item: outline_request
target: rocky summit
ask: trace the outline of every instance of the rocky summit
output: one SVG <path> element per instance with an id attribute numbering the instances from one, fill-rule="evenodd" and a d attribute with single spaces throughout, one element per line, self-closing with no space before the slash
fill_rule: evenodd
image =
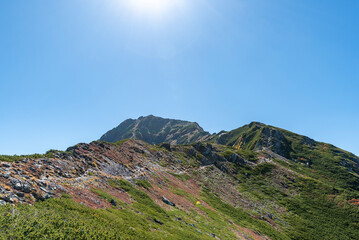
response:
<path id="1" fill-rule="evenodd" d="M 353 154 L 329 144 L 316 141 L 310 138 L 275 127 L 255 122 L 231 131 L 222 131 L 217 134 L 206 133 L 197 123 L 149 116 L 135 120 L 129 119 L 103 135 L 99 141 L 78 144 L 63 151 L 51 150 L 46 153 L 26 156 L 0 156 L 0 238 L 7 239 L 223 239 L 359 239 L 359 158 Z"/>
<path id="2" fill-rule="evenodd" d="M 167 119 L 151 115 L 146 117 L 141 117 L 135 120 L 133 119 L 129 119 L 121 123 L 120 125 L 104 134 L 100 139 L 100 141 L 115 142 L 126 139 L 136 139 L 145 141 L 150 144 L 157 144 L 165 142 L 172 144 L 187 144 L 205 140 L 211 135 L 202 129 L 197 123 L 179 120 Z"/>

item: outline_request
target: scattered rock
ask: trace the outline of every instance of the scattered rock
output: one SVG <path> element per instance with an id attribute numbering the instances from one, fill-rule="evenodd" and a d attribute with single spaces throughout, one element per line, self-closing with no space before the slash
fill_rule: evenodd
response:
<path id="1" fill-rule="evenodd" d="M 157 153 L 157 157 L 162 158 L 163 156 L 163 155 L 162 151 L 158 151 Z"/>
<path id="2" fill-rule="evenodd" d="M 176 206 L 175 203 L 172 202 L 165 197 L 163 195 L 162 200 L 163 202 L 171 206 Z"/>
<path id="3" fill-rule="evenodd" d="M 117 206 L 117 202 L 113 199 L 112 198 L 110 202 L 113 206 Z"/>
<path id="4" fill-rule="evenodd" d="M 11 167 L 11 165 L 6 163 L 4 163 L 3 162 L 2 167 L 9 168 Z"/>
<path id="5" fill-rule="evenodd" d="M 2 173 L 4 174 L 0 174 L 0 177 L 4 178 L 8 178 L 12 175 L 8 173 Z"/>
<path id="6" fill-rule="evenodd" d="M 22 192 L 15 192 L 15 194 L 19 197 L 23 198 L 25 194 Z"/>
<path id="7" fill-rule="evenodd" d="M 50 194 L 47 193 L 43 195 L 37 192 L 33 192 L 35 193 L 32 193 L 33 197 L 38 201 L 43 201 L 47 199 L 54 197 L 52 196 L 54 195 Z"/>
<path id="8" fill-rule="evenodd" d="M 1 197 L 3 201 L 4 200 L 6 202 L 10 203 L 14 203 L 14 199 L 12 195 L 10 194 L 6 194 L 8 195 L 5 195 Z"/>
<path id="9" fill-rule="evenodd" d="M 307 166 L 310 167 L 311 167 L 312 163 L 311 159 L 310 161 L 309 159 L 306 163 Z"/>
<path id="10" fill-rule="evenodd" d="M 154 219 L 154 222 L 159 223 L 157 224 L 163 225 L 164 223 L 156 219 Z"/>

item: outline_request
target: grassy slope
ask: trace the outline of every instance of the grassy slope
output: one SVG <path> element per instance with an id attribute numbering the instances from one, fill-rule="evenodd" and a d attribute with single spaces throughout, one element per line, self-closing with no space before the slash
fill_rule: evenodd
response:
<path id="1" fill-rule="evenodd" d="M 359 208 L 350 204 L 346 201 L 350 199 L 346 190 L 333 189 L 332 186 L 311 177 L 298 177 L 293 181 L 286 181 L 288 193 L 273 185 L 273 179 L 272 170 L 279 167 L 269 164 L 262 164 L 253 169 L 242 170 L 242 173 L 246 172 L 253 175 L 249 178 L 240 173 L 242 181 L 239 191 L 247 193 L 247 197 L 256 202 L 270 202 L 279 207 L 286 209 L 286 212 L 276 211 L 270 208 L 261 210 L 264 212 L 269 212 L 274 213 L 276 221 L 281 227 L 284 232 L 292 239 L 356 239 L 359 234 Z M 349 193 L 359 196 L 357 192 L 352 191 Z"/>
<path id="2" fill-rule="evenodd" d="M 301 193 L 291 196 L 271 185 L 272 172 L 277 166 L 267 163 L 252 168 L 245 168 L 239 167 L 238 177 L 242 179 L 239 191 L 248 193 L 247 197 L 252 197 L 254 201 L 272 201 L 289 211 L 285 214 L 273 212 L 286 223 L 280 225 L 281 231 L 277 231 L 264 221 L 251 217 L 250 212 L 231 206 L 206 188 L 199 199 L 192 196 L 180 189 L 174 189 L 175 194 L 184 195 L 194 203 L 198 200 L 207 202 L 216 212 L 201 205 L 195 206 L 207 214 L 203 216 L 194 211 L 184 212 L 175 207 L 170 210 L 164 210 L 154 203 L 145 193 L 124 180 L 110 181 L 111 186 L 127 191 L 135 201 L 131 204 L 126 204 L 108 194 L 103 190 L 93 188 L 93 192 L 110 202 L 113 198 L 118 205 L 105 210 L 101 209 L 95 210 L 77 203 L 65 196 L 60 199 L 51 199 L 44 202 L 38 202 L 34 206 L 26 205 L 6 205 L 0 207 L 0 223 L 1 227 L 0 234 L 1 239 L 21 239 L 25 238 L 42 239 L 46 238 L 57 239 L 87 239 L 92 238 L 105 239 L 212 239 L 211 234 L 213 233 L 223 239 L 237 239 L 233 232 L 234 227 L 228 222 L 232 221 L 241 226 L 247 227 L 275 239 L 355 239 L 359 234 L 358 208 L 348 204 L 341 198 L 340 192 L 336 192 L 337 198 L 329 198 L 329 193 L 333 193 L 333 189 L 328 185 L 308 177 L 302 178 L 297 178 L 295 182 L 288 183 L 288 188 Z M 136 182 L 139 186 L 150 189 L 151 185 L 144 180 Z M 181 180 L 186 181 L 187 176 Z"/>
<path id="3" fill-rule="evenodd" d="M 44 202 L 38 202 L 34 206 L 26 205 L 17 205 L 15 206 L 7 205 L 0 207 L 0 224 L 2 227 L 0 230 L 0 238 L 5 239 L 126 239 L 213 239 L 212 233 L 225 239 L 236 239 L 236 237 L 231 229 L 235 227 L 230 225 L 225 217 L 201 206 L 197 206 L 208 213 L 208 217 L 200 215 L 194 211 L 186 213 L 174 207 L 170 210 L 165 210 L 156 205 L 146 193 L 137 189 L 128 182 L 124 180 L 119 181 L 111 181 L 110 184 L 115 187 L 127 191 L 135 201 L 133 204 L 128 205 L 113 197 L 104 191 L 99 189 L 94 189 L 92 191 L 108 201 L 115 200 L 118 205 L 107 209 L 92 209 L 77 203 L 66 196 L 60 199 L 51 199 Z M 137 184 L 149 187 L 148 183 L 140 182 Z"/>
<path id="4" fill-rule="evenodd" d="M 342 165 L 345 163 L 355 169 L 359 172 L 359 158 L 350 153 L 329 144 L 313 141 L 313 146 L 306 143 L 306 137 L 278 128 L 258 123 L 253 123 L 231 131 L 227 133 L 227 135 L 223 144 L 242 150 L 255 150 L 257 144 L 260 138 L 263 127 L 272 128 L 281 131 L 290 145 L 287 149 L 290 149 L 290 160 L 304 164 L 311 163 L 310 170 L 302 166 L 293 164 L 294 170 L 295 170 L 315 178 L 319 178 L 324 182 L 332 184 L 334 187 L 344 189 L 359 190 L 359 175 L 353 171 L 348 171 L 348 167 Z M 213 137 L 210 142 L 214 143 L 218 141 L 219 135 Z"/>
<path id="5" fill-rule="evenodd" d="M 175 207 L 170 210 L 165 210 L 156 205 L 141 188 L 150 189 L 151 185 L 144 181 L 137 181 L 138 188 L 125 181 L 110 181 L 111 186 L 127 191 L 135 201 L 127 205 L 100 189 L 93 189 L 93 192 L 110 202 L 113 198 L 119 205 L 105 210 L 95 210 L 79 204 L 68 198 L 54 199 L 32 205 L 0 206 L 0 239 L 42 238 L 61 239 L 86 239 L 90 238 L 107 239 L 212 239 L 211 233 L 224 239 L 236 239 L 230 220 L 239 225 L 253 229 L 274 239 L 356 239 L 359 234 L 359 208 L 348 203 L 350 199 L 359 198 L 358 183 L 358 175 L 340 164 L 344 160 L 353 165 L 355 156 L 325 143 L 303 144 L 303 137 L 284 130 L 280 130 L 291 143 L 291 158 L 295 161 L 285 162 L 275 158 L 273 163 L 263 163 L 254 167 L 237 165 L 233 165 L 237 173 L 233 178 L 241 180 L 236 189 L 252 202 L 262 206 L 258 214 L 270 213 L 274 215 L 273 220 L 278 225 L 279 231 L 273 228 L 266 221 L 253 218 L 253 210 L 234 207 L 226 202 L 214 192 L 204 188 L 200 200 L 182 190 L 173 188 L 173 192 L 180 196 L 185 196 L 193 202 L 194 206 L 205 213 L 204 217 L 195 211 L 184 212 Z M 220 154 L 227 158 L 236 153 L 253 162 L 258 162 L 258 153 L 251 151 L 259 137 L 260 129 L 246 126 L 229 134 L 227 140 L 232 146 L 219 146 L 224 151 Z M 282 168 L 293 171 L 294 178 L 280 176 L 286 187 L 281 189 L 275 183 Z M 188 158 L 182 153 L 178 153 L 185 168 L 195 168 L 199 165 L 194 158 Z M 230 147 L 238 144 L 240 135 L 250 140 L 240 149 Z M 1 156 L 0 161 L 20 161 L 22 157 Z M 215 211 L 200 205 L 195 205 L 196 200 L 206 201 Z M 173 175 L 184 181 L 193 176 L 189 175 Z M 311 166 L 304 165 L 311 160 Z"/>

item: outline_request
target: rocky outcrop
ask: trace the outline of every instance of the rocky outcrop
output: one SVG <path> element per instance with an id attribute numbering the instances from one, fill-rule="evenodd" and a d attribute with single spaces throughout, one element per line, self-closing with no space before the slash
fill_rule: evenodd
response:
<path id="1" fill-rule="evenodd" d="M 74 188 L 87 188 L 92 185 L 91 178 L 95 173 L 99 175 L 98 181 L 102 182 L 102 177 L 115 177 L 134 178 L 139 177 L 151 170 L 144 168 L 149 163 L 142 158 L 147 151 L 145 143 L 138 141 L 127 141 L 122 148 L 108 143 L 93 142 L 89 144 L 79 144 L 73 147 L 69 148 L 67 152 L 53 151 L 52 153 L 53 157 L 45 157 L 37 159 L 25 158 L 23 160 L 12 163 L 2 163 L 0 167 L 0 199 L 8 203 L 42 201 L 49 198 L 61 196 L 61 194 L 66 193 Z"/>
<path id="2" fill-rule="evenodd" d="M 164 142 L 174 144 L 187 144 L 205 140 L 211 135 L 202 129 L 197 123 L 193 122 L 161 118 L 150 115 L 146 117 L 141 117 L 135 120 L 133 119 L 129 119 L 123 122 L 117 127 L 104 134 L 100 139 L 100 141 L 111 142 L 116 142 L 125 139 L 136 139 L 144 141 L 151 144 L 158 144 Z"/>
<path id="3" fill-rule="evenodd" d="M 288 140 L 280 129 L 273 127 L 257 122 L 253 122 L 249 124 L 234 130 L 227 132 L 223 131 L 210 137 L 210 141 L 223 145 L 231 146 L 237 149 L 257 150 L 261 150 L 268 149 L 275 153 L 287 158 L 289 158 L 292 150 L 291 147 L 291 142 Z M 313 146 L 315 142 L 309 138 L 305 138 L 305 143 L 311 146 Z"/>
<path id="4" fill-rule="evenodd" d="M 264 127 L 261 132 L 260 138 L 255 147 L 257 149 L 262 149 L 266 148 L 269 149 L 275 153 L 279 154 L 281 156 L 288 158 L 290 157 L 291 148 L 291 144 L 286 138 L 280 130 L 270 127 Z"/>

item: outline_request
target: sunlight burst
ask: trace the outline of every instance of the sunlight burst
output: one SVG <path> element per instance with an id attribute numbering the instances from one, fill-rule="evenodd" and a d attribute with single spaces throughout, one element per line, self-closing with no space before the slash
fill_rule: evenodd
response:
<path id="1" fill-rule="evenodd" d="M 168 13 L 171 9 L 171 8 L 175 6 L 178 1 L 174 0 L 127 0 L 129 7 L 134 11 L 140 14 L 145 15 L 156 16 L 160 16 Z"/>

